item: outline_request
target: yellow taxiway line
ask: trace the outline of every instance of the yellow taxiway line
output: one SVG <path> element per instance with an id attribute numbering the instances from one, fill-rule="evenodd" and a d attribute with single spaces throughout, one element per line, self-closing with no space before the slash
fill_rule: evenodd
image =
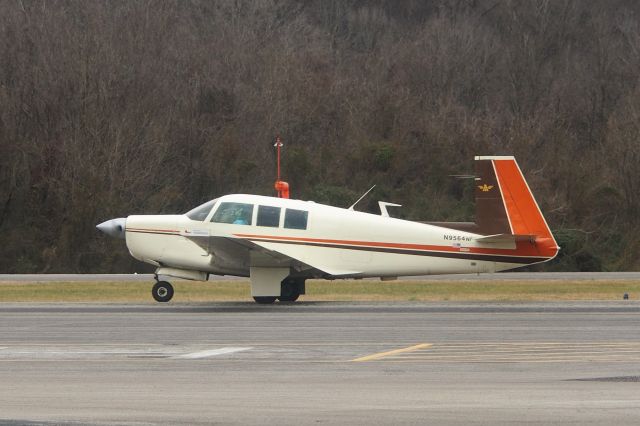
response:
<path id="1" fill-rule="evenodd" d="M 415 351 L 420 349 L 424 349 L 428 348 L 433 345 L 428 343 L 420 344 L 404 348 L 383 352 L 365 356 L 350 360 L 353 362 L 360 362 L 376 360 L 389 356 L 404 353 Z"/>

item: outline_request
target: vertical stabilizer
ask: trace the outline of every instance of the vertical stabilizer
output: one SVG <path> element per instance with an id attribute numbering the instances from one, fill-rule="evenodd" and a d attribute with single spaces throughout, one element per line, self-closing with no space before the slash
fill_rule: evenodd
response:
<path id="1" fill-rule="evenodd" d="M 476 157 L 475 203 L 476 205 L 476 218 L 477 232 L 484 235 L 505 234 L 511 234 L 513 233 L 510 225 L 495 169 L 493 160 L 485 159 L 494 157 Z"/>
<path id="2" fill-rule="evenodd" d="M 514 157 L 510 156 L 476 156 L 476 221 L 479 233 L 487 235 L 503 234 L 520 235 L 527 235 L 535 238 L 535 244 L 541 255 L 551 258 L 557 254 L 558 246 L 522 173 Z"/>

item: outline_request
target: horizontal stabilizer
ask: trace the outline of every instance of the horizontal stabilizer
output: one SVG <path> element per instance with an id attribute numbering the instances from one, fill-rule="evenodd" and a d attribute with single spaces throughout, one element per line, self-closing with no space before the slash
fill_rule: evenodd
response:
<path id="1" fill-rule="evenodd" d="M 536 238 L 536 235 L 532 235 L 500 234 L 495 234 L 482 237 L 476 238 L 476 242 L 483 244 L 500 244 L 520 242 L 521 241 L 534 242 Z"/>

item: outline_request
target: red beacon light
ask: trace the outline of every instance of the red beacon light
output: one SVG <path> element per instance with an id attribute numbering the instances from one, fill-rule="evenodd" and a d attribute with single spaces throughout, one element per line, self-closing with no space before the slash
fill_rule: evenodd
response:
<path id="1" fill-rule="evenodd" d="M 289 185 L 287 182 L 281 180 L 280 167 L 280 160 L 281 148 L 283 145 L 280 136 L 276 136 L 276 141 L 274 145 L 277 149 L 277 179 L 275 183 L 274 187 L 277 192 L 278 197 L 283 198 L 290 198 Z"/>
<path id="2" fill-rule="evenodd" d="M 278 197 L 283 198 L 289 198 L 290 195 L 289 190 L 289 184 L 286 182 L 279 180 L 275 182 L 275 188 L 278 193 Z"/>

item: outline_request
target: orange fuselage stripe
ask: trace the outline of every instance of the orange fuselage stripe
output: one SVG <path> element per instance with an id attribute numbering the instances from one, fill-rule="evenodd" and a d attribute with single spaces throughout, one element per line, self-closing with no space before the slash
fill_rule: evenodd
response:
<path id="1" fill-rule="evenodd" d="M 126 226 L 125 231 L 138 232 L 153 232 L 174 233 L 178 233 L 181 231 L 177 230 L 158 229 L 144 228 L 131 228 L 127 227 Z"/>
<path id="2" fill-rule="evenodd" d="M 377 247 L 401 249 L 405 249 L 459 253 L 491 254 L 530 257 L 544 257 L 544 255 L 540 254 L 536 247 L 528 242 L 516 242 L 516 249 L 496 249 L 473 247 L 459 247 L 435 245 L 428 245 L 404 243 L 395 243 L 372 241 L 344 240 L 313 238 L 250 234 L 234 234 L 234 236 L 252 239 L 261 239 L 315 243 L 338 244 L 347 246 L 372 247 Z"/>

